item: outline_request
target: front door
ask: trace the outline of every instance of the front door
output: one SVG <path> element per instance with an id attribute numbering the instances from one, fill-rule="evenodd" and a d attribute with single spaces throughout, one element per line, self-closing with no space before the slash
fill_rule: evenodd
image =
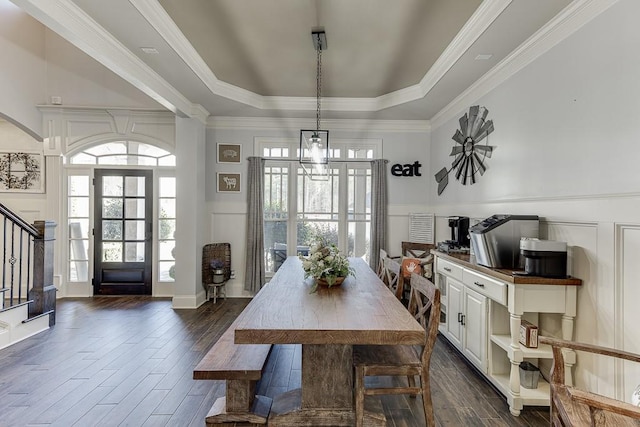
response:
<path id="1" fill-rule="evenodd" d="M 95 295 L 151 295 L 152 217 L 152 171 L 137 170 L 96 169 L 95 174 L 95 222 L 94 235 L 95 241 L 93 286 Z"/>

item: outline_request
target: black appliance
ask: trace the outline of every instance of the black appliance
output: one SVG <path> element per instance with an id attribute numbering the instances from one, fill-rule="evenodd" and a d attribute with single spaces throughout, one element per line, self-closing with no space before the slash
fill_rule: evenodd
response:
<path id="1" fill-rule="evenodd" d="M 469 217 L 454 216 L 456 217 L 447 217 L 448 224 L 451 230 L 451 238 L 450 242 L 460 247 L 469 247 L 470 243 L 469 236 Z"/>

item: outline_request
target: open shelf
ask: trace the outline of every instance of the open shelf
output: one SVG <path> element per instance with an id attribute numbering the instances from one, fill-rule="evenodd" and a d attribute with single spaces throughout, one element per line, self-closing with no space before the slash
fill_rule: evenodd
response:
<path id="1" fill-rule="evenodd" d="M 520 386 L 520 398 L 524 406 L 549 406 L 550 398 L 550 388 L 549 383 L 545 381 L 542 377 L 540 377 L 537 389 L 530 389 Z M 492 381 L 506 396 L 510 396 L 509 374 L 495 374 L 490 376 Z"/>
<path id="2" fill-rule="evenodd" d="M 551 346 L 544 344 L 539 344 L 538 348 L 529 348 L 519 344 L 523 357 L 524 358 L 537 358 L 552 359 L 553 355 Z M 492 341 L 509 354 L 509 358 L 512 358 L 514 349 L 511 346 L 511 339 L 510 335 L 496 334 L 492 334 L 490 337 Z"/>

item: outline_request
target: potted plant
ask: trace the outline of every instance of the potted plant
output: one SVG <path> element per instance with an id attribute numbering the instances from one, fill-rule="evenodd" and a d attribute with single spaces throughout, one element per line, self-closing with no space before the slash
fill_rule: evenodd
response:
<path id="1" fill-rule="evenodd" d="M 354 275 L 355 273 L 352 267 L 350 267 L 347 257 L 340 253 L 337 247 L 333 244 L 323 239 L 311 245 L 310 249 L 309 256 L 300 256 L 305 274 L 305 278 L 313 277 L 315 282 L 311 292 L 315 291 L 318 285 L 330 287 L 340 285 L 349 274 Z"/>
<path id="2" fill-rule="evenodd" d="M 225 280 L 224 269 L 223 270 L 224 264 L 223 260 L 215 259 L 211 261 L 210 265 L 212 269 L 213 281 L 214 284 L 219 284 L 224 282 Z"/>

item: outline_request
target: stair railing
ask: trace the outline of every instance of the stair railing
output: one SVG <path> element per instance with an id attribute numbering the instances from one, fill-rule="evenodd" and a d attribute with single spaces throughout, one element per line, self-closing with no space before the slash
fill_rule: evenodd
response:
<path id="1" fill-rule="evenodd" d="M 49 315 L 49 323 L 51 327 L 55 322 L 56 290 L 53 284 L 53 270 L 55 231 L 56 224 L 52 221 L 36 221 L 31 225 L 14 213 L 4 205 L 0 204 L 0 218 L 2 222 L 1 258 L 2 262 L 0 282 L 0 310 L 5 310 L 16 305 L 29 304 L 29 319 Z"/>

